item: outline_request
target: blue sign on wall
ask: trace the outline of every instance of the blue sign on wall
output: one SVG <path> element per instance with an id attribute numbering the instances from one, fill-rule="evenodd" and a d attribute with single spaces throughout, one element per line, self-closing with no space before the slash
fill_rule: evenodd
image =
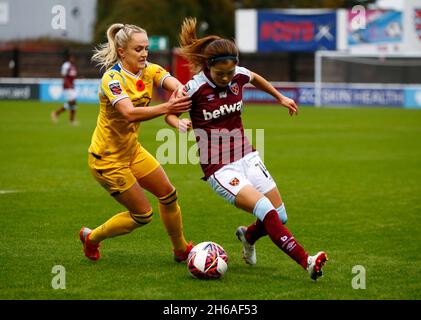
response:
<path id="1" fill-rule="evenodd" d="M 348 30 L 348 46 L 372 44 L 393 43 L 403 42 L 402 13 L 398 11 L 368 10 L 366 13 L 366 19 L 369 20 L 365 28 L 359 28 L 355 30 Z M 351 11 L 349 11 L 348 16 L 350 26 L 353 15 Z"/>
<path id="2" fill-rule="evenodd" d="M 254 87 L 249 87 L 248 85 L 243 92 L 243 100 L 247 102 L 262 103 L 276 103 L 276 99 L 272 96 L 269 94 Z M 290 88 L 276 87 L 276 89 L 284 95 L 294 100 L 298 101 L 299 97 L 298 94 L 298 90 L 296 87 Z"/>
<path id="3" fill-rule="evenodd" d="M 359 88 L 322 88 L 321 101 L 322 105 L 330 106 L 329 105 L 338 106 L 342 105 L 349 106 L 355 105 L 356 106 L 392 106 L 401 107 L 404 103 L 404 90 L 400 89 L 379 89 L 369 88 L 365 89 Z"/>
<path id="4" fill-rule="evenodd" d="M 77 94 L 77 101 L 79 102 L 98 103 L 98 92 L 99 80 L 85 80 L 81 81 L 75 80 L 75 87 Z M 64 102 L 63 89 L 63 84 L 61 80 L 45 80 L 40 83 L 40 101 L 52 102 L 57 101 Z"/>
<path id="5" fill-rule="evenodd" d="M 347 87 L 335 87 L 330 87 L 322 88 L 321 95 L 321 104 L 324 106 L 373 106 L 396 107 L 402 107 L 404 103 L 404 90 L 400 89 L 353 88 Z M 315 105 L 315 91 L 314 87 L 299 87 L 299 103 L 305 105 Z"/>
<path id="6" fill-rule="evenodd" d="M 258 52 L 296 51 L 336 50 L 336 12 L 332 12 L 316 14 L 293 14 L 262 10 L 258 12 Z"/>
<path id="7" fill-rule="evenodd" d="M 421 109 L 421 87 L 417 88 L 409 88 L 405 89 L 405 108 L 417 108 Z"/>
<path id="8" fill-rule="evenodd" d="M 385 89 L 379 88 L 367 88 L 339 86 L 331 86 L 322 88 L 321 93 L 321 102 L 322 106 L 370 106 L 393 107 L 404 107 L 421 108 L 421 88 L 412 90 L 408 89 L 390 88 Z M 306 105 L 315 106 L 315 90 L 314 86 L 308 85 L 299 85 L 296 87 L 284 88 L 280 87 L 276 87 L 280 92 L 294 99 L 300 105 Z M 256 103 L 274 103 L 275 99 L 271 96 L 254 88 L 246 87 L 243 93 L 243 98 L 245 102 Z"/>

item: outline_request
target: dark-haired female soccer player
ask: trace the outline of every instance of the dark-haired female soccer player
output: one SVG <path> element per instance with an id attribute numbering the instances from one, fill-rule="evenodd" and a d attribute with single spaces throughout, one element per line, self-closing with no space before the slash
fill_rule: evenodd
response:
<path id="1" fill-rule="evenodd" d="M 284 225 L 287 220 L 286 211 L 276 184 L 260 158 L 245 136 L 241 116 L 243 108 L 242 93 L 243 86 L 249 83 L 275 97 L 280 105 L 287 108 L 291 116 L 297 113 L 298 108 L 295 102 L 277 91 L 272 85 L 261 76 L 238 65 L 238 50 L 234 42 L 212 35 L 197 39 L 196 34 L 196 19 L 188 18 L 183 21 L 180 35 L 181 53 L 189 61 L 191 69 L 197 74 L 184 86 L 184 94 L 190 96 L 192 100 L 190 115 L 200 153 L 200 161 L 204 174 L 204 178 L 219 195 L 237 207 L 251 213 L 258 219 L 249 227 L 239 226 L 236 233 L 243 246 L 243 257 L 248 264 L 256 264 L 255 242 L 261 237 L 268 234 L 271 240 L 283 251 L 305 269 L 314 281 L 322 275 L 322 268 L 327 260 L 327 255 L 322 250 L 311 257 L 298 242 Z M 175 127 L 182 127 L 177 114 L 166 115 L 166 122 Z"/>
<path id="2" fill-rule="evenodd" d="M 65 62 L 61 65 L 61 74 L 63 78 L 63 94 L 66 101 L 63 106 L 56 110 L 51 113 L 51 118 L 54 123 L 57 123 L 59 115 L 69 109 L 70 115 L 70 123 L 73 125 L 78 125 L 78 121 L 76 119 L 77 102 L 76 101 L 77 97 L 77 93 L 75 89 L 74 81 L 77 76 L 77 70 L 75 62 L 76 60 L 75 56 L 71 54 L 67 54 Z"/>

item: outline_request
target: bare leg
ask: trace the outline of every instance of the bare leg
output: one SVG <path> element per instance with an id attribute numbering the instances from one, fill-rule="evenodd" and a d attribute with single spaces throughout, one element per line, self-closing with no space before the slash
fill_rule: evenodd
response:
<path id="1" fill-rule="evenodd" d="M 51 113 L 51 119 L 55 124 L 58 120 L 59 115 L 65 111 L 66 110 L 63 105 L 63 107 L 60 108 L 56 110 Z"/>
<path id="2" fill-rule="evenodd" d="M 276 188 L 274 188 L 265 194 L 265 195 L 271 202 L 275 208 L 279 208 L 282 204 L 282 199 L 280 194 L 278 188 L 274 187 Z"/>

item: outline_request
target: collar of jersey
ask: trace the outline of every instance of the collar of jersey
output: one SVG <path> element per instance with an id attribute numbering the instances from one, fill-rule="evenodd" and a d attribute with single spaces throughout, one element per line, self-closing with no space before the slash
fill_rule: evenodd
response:
<path id="1" fill-rule="evenodd" d="M 136 79 L 138 79 L 142 74 L 143 69 L 139 71 L 136 75 L 129 71 L 124 68 L 120 62 L 118 64 L 122 71 L 128 75 Z M 146 68 L 148 64 L 146 61 L 146 65 L 145 68 Z"/>
<path id="2" fill-rule="evenodd" d="M 203 76 L 205 80 L 212 88 L 216 88 L 217 87 L 212 81 L 210 76 L 210 72 L 205 70 L 201 71 L 201 73 Z M 227 88 L 230 87 L 232 81 L 231 80 L 227 86 Z M 220 90 L 223 88 L 219 88 Z"/>
<path id="3" fill-rule="evenodd" d="M 201 70 L 201 73 L 204 79 L 212 88 L 216 88 L 216 86 L 212 81 L 210 77 L 210 75 L 208 71 L 207 73 L 204 69 L 202 72 Z"/>

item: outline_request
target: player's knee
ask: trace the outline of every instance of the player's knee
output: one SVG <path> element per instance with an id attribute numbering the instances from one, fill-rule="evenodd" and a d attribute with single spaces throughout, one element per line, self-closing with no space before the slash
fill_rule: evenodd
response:
<path id="1" fill-rule="evenodd" d="M 174 188 L 175 189 L 168 194 L 168 195 L 158 198 L 160 204 L 167 206 L 176 203 L 176 202 L 178 198 L 176 189 Z"/>
<path id="2" fill-rule="evenodd" d="M 147 212 L 141 213 L 134 213 L 130 212 L 130 215 L 133 220 L 139 225 L 145 225 L 151 222 L 153 217 L 153 211 L 152 209 Z"/>
<path id="3" fill-rule="evenodd" d="M 282 224 L 286 224 L 286 223 L 288 219 L 286 209 L 284 203 L 282 203 L 282 205 L 276 209 L 278 213 L 278 215 L 282 223 Z"/>

